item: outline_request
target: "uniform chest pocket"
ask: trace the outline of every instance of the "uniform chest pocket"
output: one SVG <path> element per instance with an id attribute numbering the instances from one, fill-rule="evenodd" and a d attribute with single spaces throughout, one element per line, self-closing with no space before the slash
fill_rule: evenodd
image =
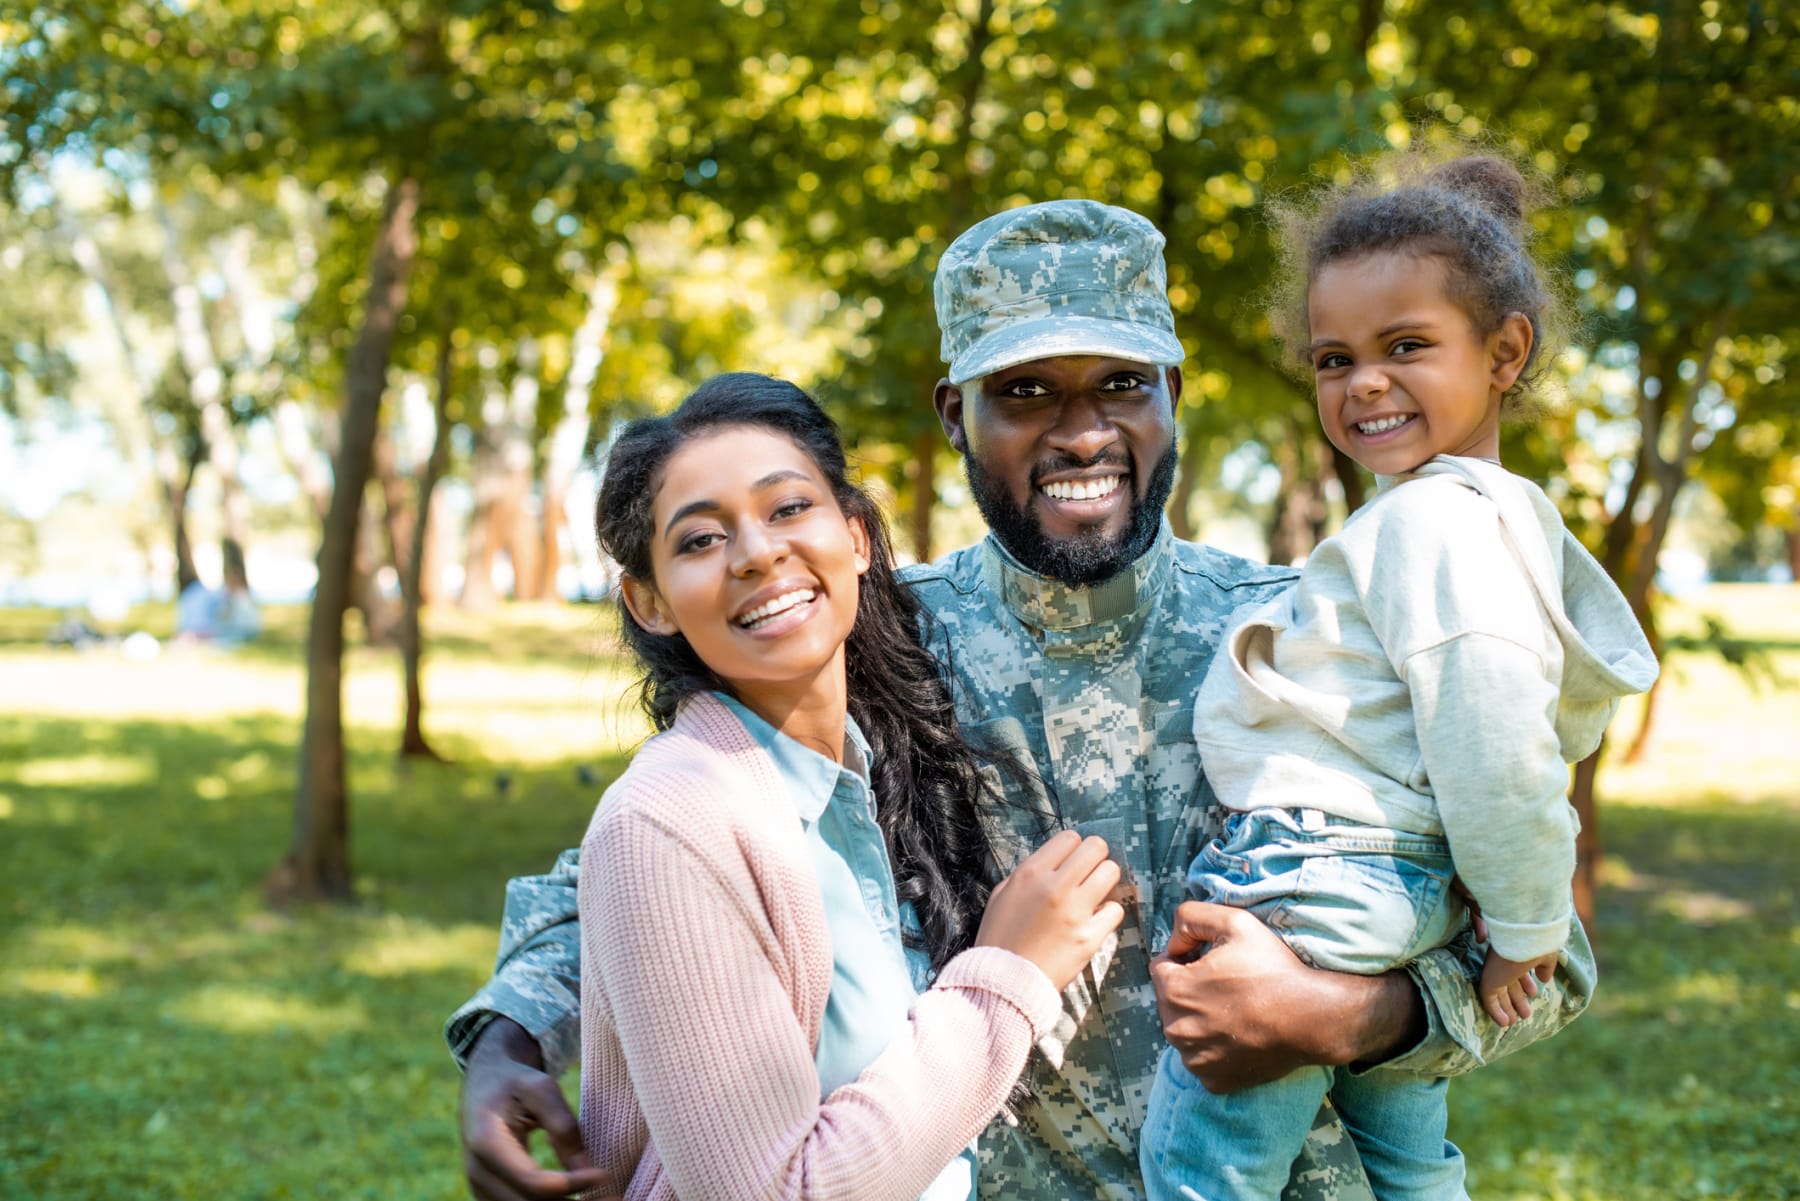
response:
<path id="1" fill-rule="evenodd" d="M 978 820 L 988 843 L 996 881 L 1012 871 L 1032 851 L 1060 827 L 1057 812 L 1022 721 L 1009 717 L 963 726 L 964 737 L 981 755 L 980 772 L 986 792 L 978 807 Z"/>

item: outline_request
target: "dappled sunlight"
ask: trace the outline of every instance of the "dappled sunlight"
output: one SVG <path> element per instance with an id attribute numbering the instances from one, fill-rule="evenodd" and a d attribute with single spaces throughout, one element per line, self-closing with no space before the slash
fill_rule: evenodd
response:
<path id="1" fill-rule="evenodd" d="M 369 1025 L 367 1010 L 357 1001 L 326 1003 L 291 995 L 278 994 L 265 986 L 216 984 L 201 986 L 163 1008 L 163 1017 L 189 1025 L 242 1034 L 264 1033 L 278 1029 L 304 1027 L 311 1033 L 342 1033 L 366 1030 Z"/>
<path id="2" fill-rule="evenodd" d="M 94 998 L 102 993 L 100 977 L 88 968 L 55 969 L 51 968 L 22 968 L 0 974 L 0 985 L 6 992 L 22 997 L 57 998 L 70 1000 Z"/>
<path id="3" fill-rule="evenodd" d="M 493 928 L 472 923 L 443 928 L 391 917 L 368 934 L 343 960 L 344 968 L 365 976 L 386 978 L 438 971 L 466 971 L 471 964 L 486 964 L 494 954 L 496 934 Z"/>
<path id="4" fill-rule="evenodd" d="M 1744 982 L 1734 973 L 1691 972 L 1670 983 L 1666 999 L 1670 1002 L 1717 1009 L 1737 1006 L 1746 1002 Z"/>
<path id="5" fill-rule="evenodd" d="M 17 782 L 27 787 L 123 787 L 142 784 L 151 779 L 155 771 L 154 759 L 141 755 L 92 753 L 86 755 L 31 759 L 19 765 L 11 774 Z"/>

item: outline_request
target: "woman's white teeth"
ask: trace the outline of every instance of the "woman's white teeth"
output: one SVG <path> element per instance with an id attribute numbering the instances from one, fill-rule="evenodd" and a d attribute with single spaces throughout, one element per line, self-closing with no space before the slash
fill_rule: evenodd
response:
<path id="1" fill-rule="evenodd" d="M 741 627 L 754 628 L 771 618 L 800 604 L 811 601 L 816 593 L 811 589 L 797 589 L 783 594 L 764 604 L 755 608 L 744 614 L 737 620 Z"/>
<path id="2" fill-rule="evenodd" d="M 1075 500 L 1094 500 L 1110 495 L 1118 486 L 1123 476 L 1111 475 L 1088 480 L 1074 480 L 1046 483 L 1042 485 L 1043 492 L 1053 499 L 1064 501 Z"/>
<path id="3" fill-rule="evenodd" d="M 1366 435 L 1378 434 L 1398 427 L 1412 420 L 1412 415 L 1393 415 L 1370 422 L 1360 423 L 1356 425 L 1357 430 Z"/>

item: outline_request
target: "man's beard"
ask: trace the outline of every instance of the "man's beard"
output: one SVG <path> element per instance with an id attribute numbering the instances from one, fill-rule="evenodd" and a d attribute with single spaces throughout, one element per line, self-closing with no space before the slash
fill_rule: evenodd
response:
<path id="1" fill-rule="evenodd" d="M 1142 499 L 1134 498 L 1126 527 L 1117 537 L 1109 537 L 1097 526 L 1068 538 L 1049 538 L 1035 519 L 1010 496 L 1004 483 L 984 470 L 973 454 L 963 454 L 965 474 L 977 505 L 994 536 L 1017 561 L 1031 571 L 1069 586 L 1084 587 L 1113 578 L 1148 550 L 1158 534 L 1163 509 L 1173 485 L 1178 459 L 1174 442 L 1155 465 Z M 1068 457 L 1034 466 L 1031 479 L 1032 495 L 1036 496 L 1040 477 L 1054 471 L 1080 470 L 1104 464 L 1129 472 L 1129 465 L 1121 456 L 1108 454 L 1087 462 Z M 1130 488 L 1133 476 L 1128 473 L 1120 486 Z"/>

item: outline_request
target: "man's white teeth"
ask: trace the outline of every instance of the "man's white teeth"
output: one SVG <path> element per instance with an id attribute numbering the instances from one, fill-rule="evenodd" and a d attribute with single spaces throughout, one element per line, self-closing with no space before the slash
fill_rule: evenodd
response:
<path id="1" fill-rule="evenodd" d="M 745 628 L 755 628 L 769 619 L 798 605 L 812 600 L 816 594 L 813 590 L 801 588 L 784 593 L 770 601 L 749 611 L 738 618 L 738 624 Z"/>
<path id="2" fill-rule="evenodd" d="M 1372 422 L 1360 423 L 1356 425 L 1357 430 L 1366 435 L 1378 434 L 1398 427 L 1412 420 L 1412 415 L 1394 415 L 1382 418 Z"/>
<path id="3" fill-rule="evenodd" d="M 1099 499 L 1109 495 L 1117 488 L 1123 476 L 1111 475 L 1088 480 L 1061 481 L 1042 484 L 1042 490 L 1047 496 L 1060 501 Z"/>

